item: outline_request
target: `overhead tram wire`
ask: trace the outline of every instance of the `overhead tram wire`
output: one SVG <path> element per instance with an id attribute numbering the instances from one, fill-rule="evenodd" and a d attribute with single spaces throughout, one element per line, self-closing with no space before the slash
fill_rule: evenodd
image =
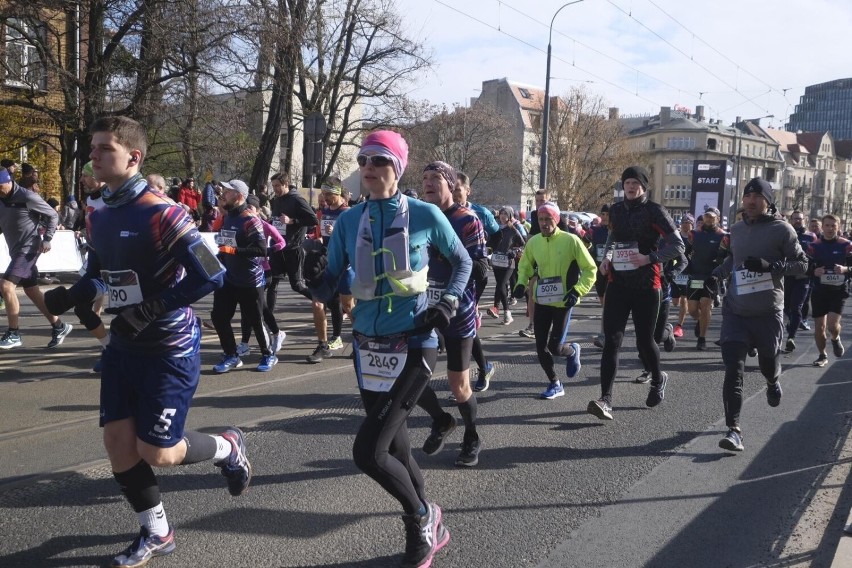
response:
<path id="1" fill-rule="evenodd" d="M 448 4 L 441 0 L 433 0 L 437 3 L 453 11 L 521 43 L 535 50 L 546 53 L 545 50 L 509 33 L 457 8 Z M 601 82 L 627 93 L 639 99 L 643 100 L 656 106 L 663 106 L 658 102 L 647 98 L 634 91 L 617 84 L 605 78 L 595 74 L 571 62 L 557 56 L 553 55 L 552 58 L 567 64 L 585 73 Z"/>
<path id="2" fill-rule="evenodd" d="M 663 42 L 692 62 L 720 82 L 738 94 L 746 98 L 736 86 L 732 85 L 707 67 L 690 56 L 681 49 L 663 37 L 658 33 L 649 27 L 629 12 L 619 6 L 612 0 L 607 0 L 608 3 Z M 766 110 L 756 103 L 752 102 L 757 107 L 761 109 L 761 111 Z"/>

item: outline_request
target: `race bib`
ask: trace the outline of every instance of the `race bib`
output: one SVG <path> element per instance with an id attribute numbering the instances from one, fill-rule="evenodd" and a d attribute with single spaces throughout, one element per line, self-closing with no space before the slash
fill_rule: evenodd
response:
<path id="1" fill-rule="evenodd" d="M 635 270 L 632 260 L 640 254 L 638 247 L 638 243 L 635 241 L 630 242 L 621 242 L 615 243 L 615 248 L 613 252 L 612 265 L 616 271 L 626 271 Z"/>
<path id="2" fill-rule="evenodd" d="M 232 230 L 226 230 L 222 229 L 216 239 L 216 244 L 220 246 L 224 246 L 237 247 L 236 231 Z"/>
<path id="3" fill-rule="evenodd" d="M 546 304 L 562 302 L 564 297 L 563 286 L 561 277 L 557 277 L 543 278 L 538 281 L 536 299 L 536 303 Z"/>
<path id="4" fill-rule="evenodd" d="M 283 223 L 277 218 L 273 218 L 272 223 L 272 224 L 283 236 L 285 229 L 286 231 L 286 225 Z"/>
<path id="5" fill-rule="evenodd" d="M 736 293 L 739 295 L 744 295 L 767 290 L 774 289 L 774 283 L 770 272 L 761 273 L 748 271 L 749 270 L 741 269 L 735 272 Z"/>
<path id="6" fill-rule="evenodd" d="M 689 275 L 681 273 L 675 276 L 673 280 L 673 284 L 680 286 L 687 286 L 689 282 Z"/>
<path id="7" fill-rule="evenodd" d="M 509 259 L 507 254 L 499 253 L 494 253 L 491 257 L 491 263 L 493 267 L 505 268 L 509 267 Z"/>
<path id="8" fill-rule="evenodd" d="M 598 244 L 595 248 L 595 260 L 600 262 L 604 259 L 606 250 L 606 244 Z"/>
<path id="9" fill-rule="evenodd" d="M 373 338 L 355 334 L 358 363 L 358 375 L 359 386 L 365 390 L 376 392 L 385 392 L 389 391 L 400 374 L 406 363 L 408 346 L 406 336 L 402 335 L 390 337 Z"/>
<path id="10" fill-rule="evenodd" d="M 701 280 L 693 279 L 689 281 L 689 288 L 692 289 L 702 289 L 704 286 L 704 280 Z"/>
<path id="11" fill-rule="evenodd" d="M 446 287 L 445 283 L 429 280 L 427 290 L 426 290 L 428 306 L 434 306 L 439 302 L 446 291 Z"/>
<path id="12" fill-rule="evenodd" d="M 824 272 L 819 278 L 820 284 L 824 285 L 833 286 L 842 286 L 845 281 L 845 276 L 842 274 L 838 274 L 831 272 Z"/>
<path id="13" fill-rule="evenodd" d="M 328 237 L 331 235 L 335 221 L 336 220 L 327 220 L 323 219 L 321 222 L 321 232 L 322 236 Z"/>
<path id="14" fill-rule="evenodd" d="M 134 270 L 111 271 L 101 271 L 102 278 L 107 288 L 107 307 L 113 309 L 141 303 L 143 298 L 137 274 Z"/>

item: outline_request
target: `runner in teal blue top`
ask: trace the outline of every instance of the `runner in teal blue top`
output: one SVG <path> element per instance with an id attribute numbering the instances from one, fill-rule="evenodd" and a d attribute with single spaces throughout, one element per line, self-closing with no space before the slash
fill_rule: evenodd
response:
<path id="1" fill-rule="evenodd" d="M 437 356 L 437 338 L 432 328 L 445 329 L 453 318 L 471 273 L 471 259 L 445 216 L 437 207 L 401 195 L 396 185 L 407 164 L 408 146 L 398 133 L 377 130 L 366 137 L 358 156 L 362 185 L 369 193 L 369 199 L 340 215 L 328 244 L 328 256 L 308 254 L 303 270 L 309 288 L 316 299 L 324 302 L 335 293 L 350 264 L 354 273 L 350 291 L 358 302 L 353 310 L 354 366 L 367 415 L 355 438 L 353 454 L 356 465 L 402 504 L 407 546 L 402 561 L 403 568 L 424 568 L 431 565 L 434 554 L 449 542 L 450 534 L 443 526 L 441 508 L 426 499 L 423 477 L 411 453 L 407 418 L 430 379 Z M 445 289 L 434 306 L 427 306 L 428 251 L 431 245 L 453 266 Z"/>

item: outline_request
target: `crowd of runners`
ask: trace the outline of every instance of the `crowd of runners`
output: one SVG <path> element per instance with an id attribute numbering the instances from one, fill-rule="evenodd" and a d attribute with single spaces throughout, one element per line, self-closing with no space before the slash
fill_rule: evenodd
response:
<path id="1" fill-rule="evenodd" d="M 417 405 L 433 419 L 423 452 L 436 455 L 461 421 L 462 443 L 454 464 L 465 469 L 477 466 L 488 439 L 478 424 L 477 394 L 489 390 L 498 368 L 488 360 L 478 335 L 484 315 L 510 324 L 524 307 L 530 322 L 519 333 L 531 339 L 546 382 L 540 397 L 549 401 L 564 396 L 563 380 L 576 378 L 588 356 L 570 326 L 574 307 L 593 290 L 601 307 L 601 329 L 591 342 L 600 349 L 600 397 L 587 403 L 587 412 L 604 421 L 618 416 L 613 389 L 629 317 L 643 369 L 636 382 L 649 384 L 645 405 L 681 404 L 667 396 L 668 376 L 660 362 L 660 348 L 676 350 L 692 327 L 696 350 L 706 350 L 712 311 L 721 309 L 722 400 L 728 431 L 718 446 L 736 452 L 745 449 L 740 415 L 745 360 L 756 356 L 770 407 L 781 404 L 781 355 L 795 350 L 810 313 L 819 366 L 845 353 L 839 330 L 852 264 L 852 242 L 838 234 L 838 219 L 830 214 L 804 227 L 804 214 L 795 210 L 788 221 L 775 213 L 772 185 L 757 177 L 742 187 L 741 219 L 726 229 L 719 210 L 710 206 L 697 218 L 684 214 L 677 225 L 665 208 L 649 199 L 649 174 L 638 165 L 623 171 L 624 201 L 604 205 L 590 224 L 564 214 L 547 190 L 536 192 L 536 207 L 527 216 L 506 205 L 493 211 L 473 202 L 470 178 L 443 161 L 424 164 L 418 191 L 402 191 L 397 184 L 409 166 L 407 142 L 397 133 L 383 129 L 366 135 L 357 157 L 363 197 L 353 199 L 337 178 L 323 184 L 319 209 L 313 209 L 281 173 L 271 177 L 271 195 L 251 190 L 241 179 L 216 183 L 195 198 L 190 186 L 185 199 L 170 200 L 163 176 L 141 174 L 147 147 L 145 128 L 134 120 L 110 116 L 92 124 L 92 159 L 84 168 L 86 263 L 76 284 L 40 291 L 35 263 L 40 254 L 49 254 L 58 214 L 35 193 L 17 184 L 13 172 L 0 167 L 0 222 L 12 259 L 1 280 L 8 324 L 0 349 L 23 346 L 16 289 L 19 285 L 54 328 L 49 347 L 58 347 L 73 327 L 60 318 L 70 310 L 103 347 L 96 368 L 101 377 L 100 423 L 116 482 L 138 518 L 139 534 L 111 565 L 132 568 L 175 550 L 174 530 L 167 517 L 153 468 L 209 462 L 222 471 L 231 495 L 239 496 L 249 488 L 252 472 L 243 433 L 234 426 L 212 436 L 183 428 L 199 378 L 201 328 L 213 328 L 222 351 L 213 371 L 222 374 L 243 366 L 256 342 L 258 372 L 274 371 L 285 335 L 277 320 L 278 284 L 284 280 L 311 307 L 318 345 L 307 361 L 319 364 L 351 341 L 353 366 L 366 416 L 354 436 L 353 455 L 356 466 L 400 503 L 405 537 L 402 567 L 425 568 L 451 537 L 440 506 L 429 495 L 411 447 L 406 420 Z M 458 414 L 447 412 L 429 383 L 439 356 L 445 356 L 450 395 Z M 191 305 L 212 293 L 212 312 L 196 316 Z M 215 233 L 215 248 L 202 237 L 201 228 Z M 239 343 L 232 323 L 240 308 Z M 482 297 L 493 277 L 494 297 Z M 107 331 L 101 312 L 112 315 Z M 348 317 L 352 337 L 342 330 Z"/>

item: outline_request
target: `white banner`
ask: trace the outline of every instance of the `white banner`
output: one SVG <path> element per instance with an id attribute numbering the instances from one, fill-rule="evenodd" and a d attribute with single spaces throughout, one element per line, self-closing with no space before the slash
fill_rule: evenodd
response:
<path id="1" fill-rule="evenodd" d="M 37 261 L 37 266 L 40 273 L 78 272 L 82 266 L 83 258 L 79 250 L 75 233 L 68 230 L 60 230 L 55 233 L 51 243 L 51 249 L 48 253 L 40 255 Z M 0 237 L 0 275 L 5 272 L 11 261 L 5 238 Z"/>

